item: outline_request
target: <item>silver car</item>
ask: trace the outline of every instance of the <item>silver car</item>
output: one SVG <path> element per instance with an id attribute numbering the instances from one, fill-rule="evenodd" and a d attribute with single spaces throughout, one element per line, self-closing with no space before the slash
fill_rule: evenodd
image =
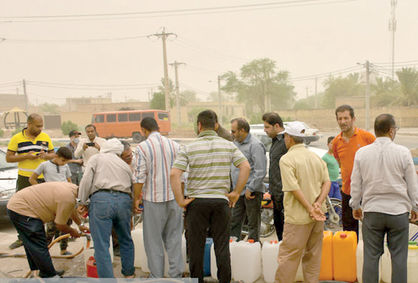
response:
<path id="1" fill-rule="evenodd" d="M 0 149 L 0 221 L 8 220 L 6 209 L 7 203 L 8 201 L 15 192 L 16 188 L 16 181 L 18 173 L 17 163 L 10 163 L 6 162 L 6 153 Z"/>

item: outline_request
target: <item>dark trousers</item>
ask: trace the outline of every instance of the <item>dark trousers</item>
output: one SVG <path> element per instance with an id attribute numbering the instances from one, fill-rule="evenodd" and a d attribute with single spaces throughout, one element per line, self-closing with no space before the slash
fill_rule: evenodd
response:
<path id="1" fill-rule="evenodd" d="M 18 177 L 16 183 L 16 192 L 17 192 L 27 187 L 31 186 L 30 182 L 29 181 L 29 177 L 18 175 Z M 40 183 L 42 183 L 46 181 L 43 179 L 44 178 L 36 180 Z M 18 235 L 18 239 L 21 240 L 22 240 L 19 234 Z"/>
<path id="2" fill-rule="evenodd" d="M 370 212 L 365 212 L 364 214 L 362 230 L 364 246 L 363 282 L 368 283 L 379 283 L 379 260 L 384 251 L 384 237 L 387 233 L 388 250 L 390 251 L 392 264 L 392 283 L 402 283 L 407 282 L 407 269 L 408 247 L 409 225 L 409 214 L 405 213 L 400 215 L 391 215 L 382 213 Z"/>
<path id="3" fill-rule="evenodd" d="M 248 200 L 244 195 L 240 196 L 240 197 L 232 210 L 231 227 L 231 231 L 230 236 L 236 237 L 238 240 L 241 239 L 242 224 L 247 216 L 248 224 L 248 239 L 252 239 L 255 241 L 259 241 L 260 228 L 261 222 L 261 204 L 263 193 L 261 192 L 255 192 L 254 194 L 255 198 Z"/>
<path id="4" fill-rule="evenodd" d="M 273 203 L 273 215 L 275 228 L 278 240 L 280 241 L 283 239 L 284 219 L 283 195 L 283 194 L 284 193 L 280 193 L 279 197 L 277 194 L 271 196 Z"/>
<path id="5" fill-rule="evenodd" d="M 15 227 L 23 243 L 28 262 L 31 270 L 40 270 L 39 277 L 52 277 L 56 275 L 56 272 L 54 267 L 48 250 L 46 237 L 43 222 L 39 219 L 34 218 L 22 215 L 10 210 L 7 210 L 8 215 Z"/>
<path id="6" fill-rule="evenodd" d="M 214 249 L 216 257 L 218 271 L 217 276 L 220 283 L 226 283 L 231 281 L 231 269 L 229 245 L 229 241 L 230 209 L 227 201 L 223 199 L 197 198 L 187 206 L 186 218 L 188 233 L 188 253 L 190 257 L 189 265 L 191 278 L 199 278 L 199 283 L 203 283 L 203 266 L 205 245 L 208 227 L 210 229 L 214 243 Z"/>
<path id="7" fill-rule="evenodd" d="M 354 219 L 352 213 L 352 209 L 349 205 L 349 202 L 351 198 L 351 196 L 346 194 L 343 192 L 341 192 L 342 196 L 342 218 L 343 230 L 346 231 L 355 231 L 357 235 L 357 241 L 359 238 L 359 227 L 358 220 Z"/>
<path id="8" fill-rule="evenodd" d="M 60 231 L 59 231 L 54 222 L 50 222 L 45 226 L 47 227 L 46 232 L 47 241 L 48 245 L 52 242 L 54 238 L 58 238 L 58 237 L 63 235 L 66 234 Z M 67 249 L 68 245 L 68 238 L 67 238 L 60 240 L 60 250 L 63 251 Z M 70 218 L 67 223 L 67 225 L 71 226 L 72 222 L 71 218 Z"/>

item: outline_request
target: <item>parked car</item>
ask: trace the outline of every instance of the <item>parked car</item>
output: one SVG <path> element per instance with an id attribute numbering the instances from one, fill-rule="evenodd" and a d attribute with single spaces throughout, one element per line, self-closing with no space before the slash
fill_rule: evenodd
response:
<path id="1" fill-rule="evenodd" d="M 265 134 L 264 129 L 264 124 L 254 124 L 250 125 L 250 133 L 254 135 L 261 140 L 264 144 L 269 149 L 271 143 L 271 139 Z M 302 122 L 305 126 L 306 130 L 306 137 L 304 137 L 304 142 L 307 146 L 308 145 L 312 142 L 319 140 L 321 136 L 319 131 L 318 129 L 309 127 L 306 123 Z M 285 127 L 286 126 L 288 122 L 284 122 Z"/>
<path id="2" fill-rule="evenodd" d="M 6 163 L 6 153 L 0 149 L 0 221 L 8 220 L 8 218 L 6 210 L 6 206 L 8 201 L 15 192 L 17 175 L 18 174 L 17 163 Z"/>

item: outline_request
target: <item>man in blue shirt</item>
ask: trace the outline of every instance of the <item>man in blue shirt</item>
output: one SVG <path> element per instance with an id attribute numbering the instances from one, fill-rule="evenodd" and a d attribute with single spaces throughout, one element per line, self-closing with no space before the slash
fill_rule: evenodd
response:
<path id="1" fill-rule="evenodd" d="M 266 172 L 266 150 L 262 142 L 249 133 L 250 127 L 247 121 L 242 118 L 236 118 L 231 121 L 231 132 L 234 139 L 234 143 L 246 157 L 250 164 L 251 169 L 249 177 L 245 187 L 232 211 L 231 228 L 230 235 L 240 240 L 242 225 L 247 215 L 249 232 L 248 239 L 252 239 L 259 242 L 259 235 L 261 220 L 261 203 L 265 189 L 263 182 Z M 236 166 L 231 166 L 231 173 L 233 188 L 238 181 L 239 170 Z"/>

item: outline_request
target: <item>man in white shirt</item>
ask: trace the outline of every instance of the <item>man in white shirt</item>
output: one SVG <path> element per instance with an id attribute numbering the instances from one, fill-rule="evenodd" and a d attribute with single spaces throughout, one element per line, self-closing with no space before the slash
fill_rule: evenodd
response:
<path id="1" fill-rule="evenodd" d="M 362 234 L 363 232 L 364 250 L 363 282 L 379 282 L 378 274 L 380 257 L 383 253 L 383 243 L 385 234 L 387 234 L 388 247 L 391 254 L 392 264 L 392 282 L 407 283 L 407 267 L 409 224 L 409 212 L 411 216 L 411 221 L 418 221 L 418 183 L 417 176 L 410 151 L 406 148 L 393 142 L 398 128 L 392 115 L 388 114 L 381 114 L 376 118 L 374 126 L 375 132 L 377 138 L 375 142 L 359 149 L 355 155 L 354 164 L 351 180 L 351 196 L 350 205 L 353 210 L 353 217 L 358 220 L 363 219 Z"/>
<path id="2" fill-rule="evenodd" d="M 75 158 L 82 158 L 83 160 L 83 169 L 84 169 L 89 159 L 94 155 L 98 153 L 106 140 L 102 138 L 97 136 L 96 128 L 94 125 L 90 124 L 85 127 L 85 131 L 87 135 L 87 138 L 82 138 L 78 144 L 76 149 L 74 153 Z"/>

